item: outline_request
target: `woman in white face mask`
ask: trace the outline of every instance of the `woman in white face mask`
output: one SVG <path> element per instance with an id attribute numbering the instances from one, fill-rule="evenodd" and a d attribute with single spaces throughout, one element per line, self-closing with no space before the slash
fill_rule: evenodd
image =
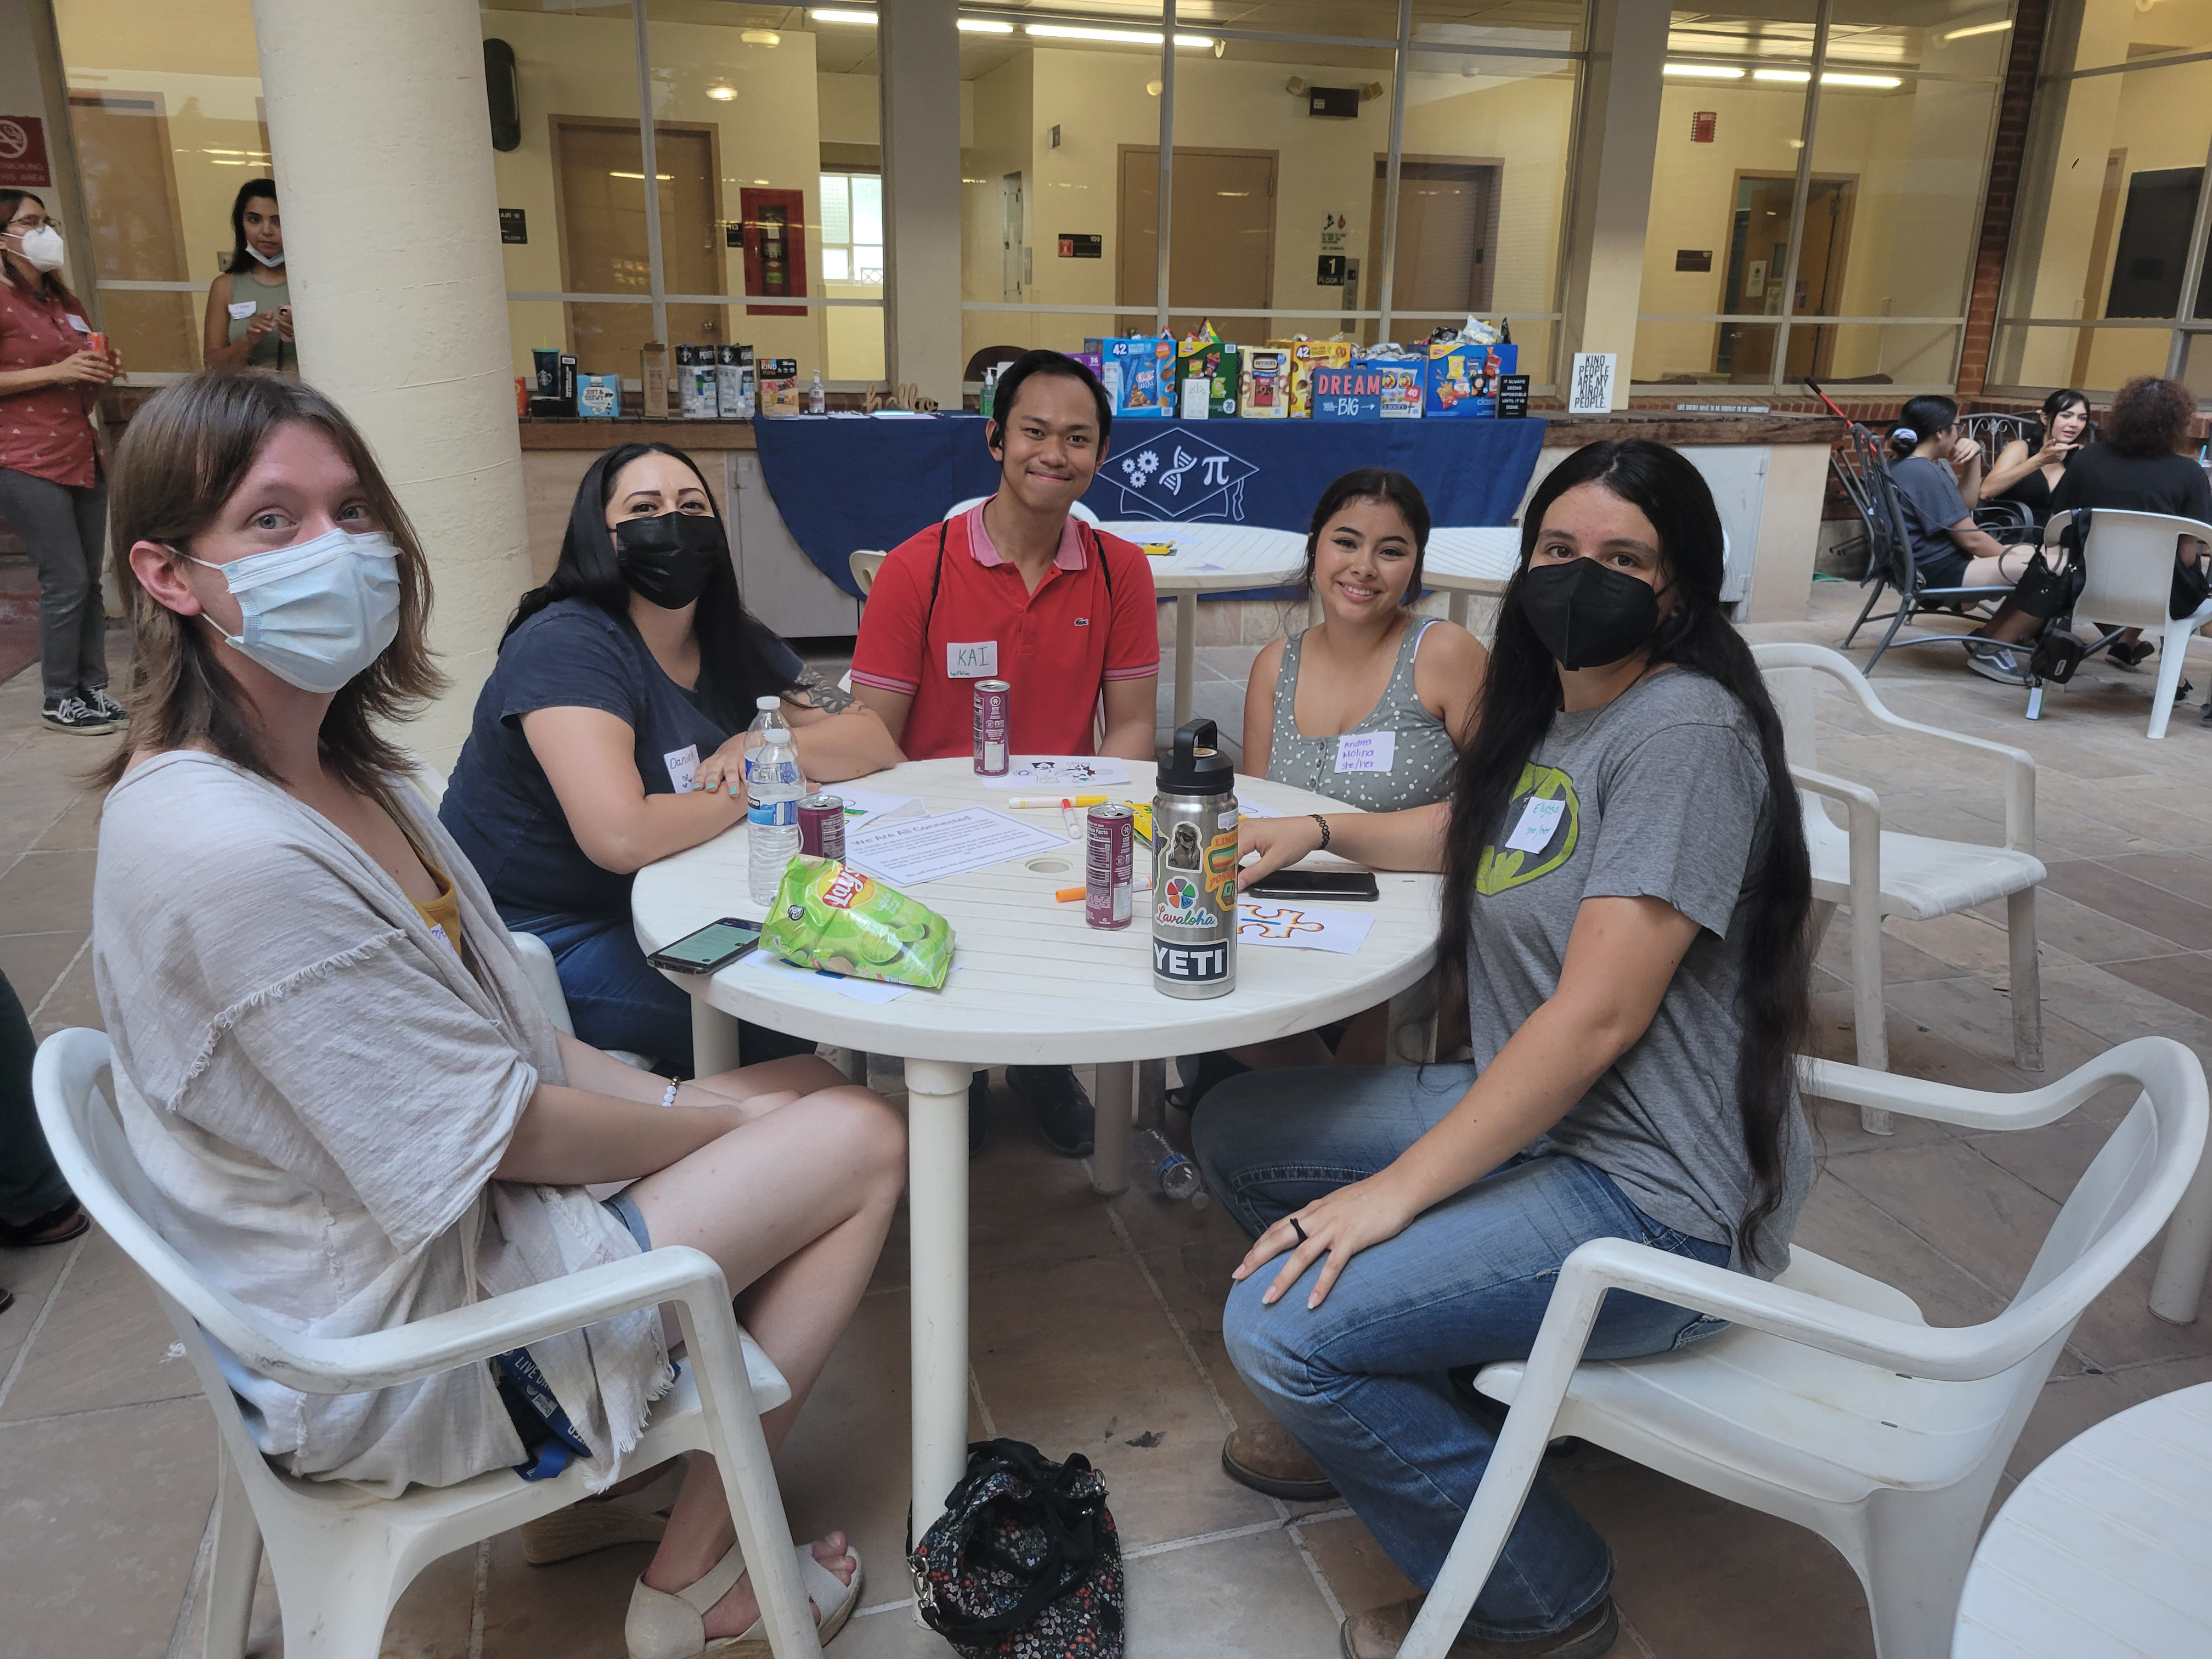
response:
<path id="1" fill-rule="evenodd" d="M 284 245 L 274 180 L 264 178 L 246 180 L 236 193 L 231 215 L 235 245 L 223 271 L 210 284 L 204 323 L 204 361 L 208 368 L 256 367 L 297 373 Z"/>
<path id="2" fill-rule="evenodd" d="M 743 1322 L 792 1384 L 793 1399 L 761 1422 L 771 1449 L 781 1443 L 866 1287 L 905 1180 L 902 1120 L 811 1054 L 673 1085 L 554 1030 L 483 884 L 409 779 L 410 757 L 382 734 L 442 687 L 424 638 L 431 592 L 421 548 L 358 433 L 322 395 L 289 376 L 207 374 L 162 390 L 137 414 L 118 451 L 113 534 L 134 640 L 131 731 L 106 768 L 91 957 L 114 1052 L 115 1100 L 149 1178 L 149 1218 L 216 1285 L 305 1336 L 374 1332 L 679 1241 L 707 1251 L 723 1267 Z M 310 1396 L 251 1373 L 234 1376 L 260 1449 L 290 1476 L 357 1481 L 385 1494 L 508 1468 L 538 1480 L 579 1462 L 594 1493 L 638 1474 L 623 1453 L 672 1377 L 662 1320 L 649 1308 L 369 1396 Z M 758 1612 L 711 1457 L 695 1455 L 675 1501 L 643 1492 L 547 1516 L 525 1536 L 536 1561 L 660 1536 L 629 1607 L 631 1653 L 678 1659 L 754 1627 Z M 860 1593 L 860 1561 L 835 1532 L 795 1553 L 826 1637 L 848 1618 Z M 586 1183 L 621 1188 L 603 1204 Z"/>
<path id="3" fill-rule="evenodd" d="M 100 574 L 106 492 L 99 445 L 90 419 L 100 390 L 120 372 L 119 357 L 107 349 L 93 350 L 85 308 L 60 278 L 65 248 L 40 198 L 24 191 L 0 190 L 0 514 L 24 540 L 40 577 L 44 720 L 57 730 L 94 735 L 114 731 L 123 710 L 108 695 Z"/>

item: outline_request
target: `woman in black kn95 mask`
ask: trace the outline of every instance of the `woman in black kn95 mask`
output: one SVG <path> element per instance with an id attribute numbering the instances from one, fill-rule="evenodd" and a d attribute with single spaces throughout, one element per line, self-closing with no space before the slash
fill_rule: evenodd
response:
<path id="1" fill-rule="evenodd" d="M 896 764 L 902 757 L 880 720 L 813 670 L 743 607 L 723 523 L 702 475 L 683 452 L 659 443 L 623 445 L 598 458 L 581 480 L 552 577 L 521 599 L 482 694 L 439 815 L 482 876 L 508 927 L 541 937 L 554 954 L 577 1036 L 595 1046 L 652 1055 L 663 1071 L 689 1074 L 691 1049 L 690 997 L 647 963 L 631 927 L 629 890 L 637 869 L 717 836 L 746 817 L 744 747 L 760 698 L 777 698 L 806 778 L 832 783 Z M 748 1060 L 813 1053 L 814 1043 L 744 1024 L 740 1041 Z"/>
<path id="2" fill-rule="evenodd" d="M 1198 1107 L 1193 1137 L 1211 1189 L 1252 1239 L 1223 1314 L 1228 1352 L 1281 1432 L 1240 1428 L 1224 1451 L 1230 1475 L 1284 1478 L 1285 1435 L 1418 1586 L 1432 1585 L 1486 1469 L 1501 1419 L 1463 1404 L 1443 1374 L 1529 1354 L 1561 1263 L 1582 1243 L 1612 1237 L 1765 1279 L 1781 1271 L 1812 1168 L 1793 1068 L 1808 1013 L 1809 867 L 1779 721 L 1751 653 L 1721 611 L 1722 532 L 1709 489 L 1687 460 L 1662 445 L 1632 440 L 1584 447 L 1546 477 L 1525 511 L 1520 563 L 1505 594 L 1476 723 L 1447 802 L 1396 812 L 1245 820 L 1246 884 L 1324 846 L 1374 867 L 1443 873 L 1439 957 L 1465 963 L 1472 1049 L 1465 1063 L 1256 1072 L 1218 1085 Z M 1453 1659 L 1595 1659 L 1614 1643 L 1611 1553 L 1598 1533 L 1540 1478 L 1450 1650 Z M 1703 1340 L 1721 1322 L 1651 1298 L 1609 1294 L 1585 1351 L 1594 1360 L 1652 1354 Z M 1352 1614 L 1341 1634 L 1348 1659 L 1392 1659 L 1420 1607 L 1419 1598 Z"/>

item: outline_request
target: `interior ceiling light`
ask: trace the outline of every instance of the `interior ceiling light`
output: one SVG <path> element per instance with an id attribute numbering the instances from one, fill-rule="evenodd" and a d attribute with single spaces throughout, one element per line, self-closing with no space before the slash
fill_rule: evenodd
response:
<path id="1" fill-rule="evenodd" d="M 1822 86 L 1852 87 L 1882 89 L 1894 89 L 1904 83 L 1896 76 L 1826 71 L 1820 77 Z M 1762 82 L 1805 85 L 1811 78 L 1809 71 L 1799 70 L 1760 70 L 1754 72 L 1753 78 Z"/>
<path id="2" fill-rule="evenodd" d="M 1666 63 L 1663 67 L 1664 75 L 1683 77 L 1734 80 L 1744 78 L 1746 71 L 1740 68 L 1695 64 Z"/>
<path id="3" fill-rule="evenodd" d="M 1946 32 L 1940 37 L 1947 42 L 1971 37 L 2010 30 L 2014 26 L 2013 21 L 2008 19 L 1996 21 L 1965 27 Z"/>
<path id="4" fill-rule="evenodd" d="M 706 95 L 719 101 L 732 101 L 738 95 L 736 89 L 726 84 L 717 84 L 708 88 Z"/>
<path id="5" fill-rule="evenodd" d="M 1042 24 L 1024 24 L 1024 33 L 1037 38 L 1103 42 L 1107 43 L 1158 46 L 1163 43 L 1162 33 Z M 1208 49 L 1216 44 L 1212 36 L 1177 33 L 1174 41 L 1178 47 Z"/>
<path id="6" fill-rule="evenodd" d="M 1007 22 L 989 20 L 964 18 L 957 19 L 957 27 L 963 32 L 1002 35 L 1008 35 L 1013 33 L 1013 25 Z"/>
<path id="7" fill-rule="evenodd" d="M 811 21 L 835 24 L 844 24 L 875 27 L 878 21 L 875 11 L 843 9 L 811 8 L 807 14 Z"/>
<path id="8" fill-rule="evenodd" d="M 744 44 L 774 47 L 781 45 L 781 34 L 774 30 L 749 28 L 741 32 L 740 40 Z"/>

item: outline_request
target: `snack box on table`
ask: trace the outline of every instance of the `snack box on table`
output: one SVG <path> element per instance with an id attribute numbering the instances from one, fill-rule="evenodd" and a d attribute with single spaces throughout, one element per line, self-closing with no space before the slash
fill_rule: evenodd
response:
<path id="1" fill-rule="evenodd" d="M 1501 375 L 1517 373 L 1517 345 L 1509 343 L 1484 344 L 1466 341 L 1431 344 L 1425 366 L 1424 412 L 1426 416 L 1494 417 L 1497 413 L 1498 382 Z"/>
<path id="2" fill-rule="evenodd" d="M 789 359 L 762 359 L 758 363 L 757 396 L 758 413 L 767 416 L 796 415 L 800 412 L 797 360 Z"/>
<path id="3" fill-rule="evenodd" d="M 1289 352 L 1291 368 L 1288 414 L 1293 418 L 1310 417 L 1312 410 L 1312 377 L 1316 370 L 1325 368 L 1347 368 L 1351 363 L 1354 347 L 1351 341 L 1298 339 L 1270 341 L 1269 345 Z"/>
<path id="4" fill-rule="evenodd" d="M 1288 350 L 1273 348 L 1258 348 L 1242 350 L 1241 406 L 1237 412 L 1241 418 L 1285 418 L 1289 411 L 1291 366 Z"/>
<path id="5" fill-rule="evenodd" d="M 620 382 L 618 375 L 578 374 L 576 378 L 575 411 L 580 417 L 612 419 L 619 416 L 621 404 Z"/>
<path id="6" fill-rule="evenodd" d="M 1166 418 L 1175 414 L 1175 371 L 1176 343 L 1170 335 L 1087 339 L 1085 352 L 1097 354 L 1101 361 L 1100 378 L 1111 399 L 1115 416 L 1136 418 Z"/>

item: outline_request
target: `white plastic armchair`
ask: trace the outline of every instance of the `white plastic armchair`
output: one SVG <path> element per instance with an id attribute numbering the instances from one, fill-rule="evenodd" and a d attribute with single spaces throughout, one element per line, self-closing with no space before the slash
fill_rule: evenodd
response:
<path id="1" fill-rule="evenodd" d="M 2170 617 L 2171 590 L 2179 538 L 2187 537 L 2212 545 L 2212 525 L 2183 517 L 2099 507 L 2093 512 L 2082 558 L 2086 582 L 2073 607 L 2075 615 L 2111 629 L 2137 627 L 2156 636 L 2159 643 L 2158 672 L 2147 737 L 2162 740 L 2178 695 L 2187 641 L 2212 615 L 2212 598 L 2206 599 L 2190 617 Z M 2054 514 L 2045 532 L 2045 545 L 2055 545 L 2074 517 L 2068 512 Z"/>
<path id="2" fill-rule="evenodd" d="M 1474 1386 L 1510 1410 L 1459 1534 L 1401 1650 L 1402 1659 L 1441 1659 L 1487 1579 L 1553 1436 L 1579 1436 L 1699 1488 L 1818 1531 L 1843 1553 L 1865 1585 L 1879 1659 L 1942 1659 L 1966 1569 L 1995 1485 L 2051 1367 L 2079 1316 L 2158 1233 L 2197 1177 L 2208 1133 L 2206 1079 L 2194 1054 L 2169 1038 L 2129 1042 L 2045 1089 L 2011 1096 L 1978 1092 L 1827 1062 L 1804 1062 L 1806 1093 L 1983 1130 L 2039 1127 L 2116 1084 L 2138 1084 L 2142 1094 L 2068 1198 L 2012 1304 L 1994 1319 L 1969 1328 L 1929 1328 L 1905 1293 L 1800 1249 L 1773 1283 L 1617 1239 L 1584 1243 L 1564 1263 L 1528 1360 L 1486 1365 Z M 1685 1348 L 1639 1359 L 1585 1363 L 1581 1356 L 1604 1292 L 1616 1288 L 1729 1320 L 1731 1328 Z"/>
<path id="3" fill-rule="evenodd" d="M 501 1469 L 443 1488 L 411 1487 L 398 1499 L 380 1499 L 347 1484 L 293 1479 L 273 1469 L 253 1443 L 216 1355 L 218 1343 L 248 1370 L 304 1392 L 330 1395 L 366 1391 L 415 1381 L 631 1310 L 674 1304 L 688 1351 L 678 1385 L 659 1401 L 629 1462 L 641 1470 L 687 1450 L 707 1450 L 716 1461 L 778 1659 L 820 1653 L 758 1416 L 790 1398 L 785 1379 L 735 1323 L 726 1279 L 711 1257 L 689 1248 L 665 1248 L 390 1329 L 342 1340 L 312 1337 L 277 1327 L 210 1284 L 144 1219 L 145 1176 L 98 1082 L 111 1057 L 103 1033 L 69 1029 L 46 1040 L 33 1061 L 33 1097 L 55 1158 L 82 1205 L 152 1281 L 217 1419 L 222 1469 L 204 1646 L 206 1659 L 241 1659 L 263 1545 L 271 1559 L 289 1659 L 375 1659 L 389 1612 L 410 1582 L 432 1560 L 585 1497 L 580 1467 L 538 1483 Z"/>
<path id="4" fill-rule="evenodd" d="M 545 1013 L 559 1032 L 573 1036 L 575 1032 L 558 973 L 558 965 L 545 941 L 536 935 L 511 929 L 509 935 L 521 959 L 523 969 Z M 605 1051 L 610 1056 L 635 1069 L 647 1071 L 653 1069 L 653 1059 L 634 1052 L 617 1049 Z"/>
<path id="5" fill-rule="evenodd" d="M 1804 823 L 1814 878 L 1815 936 L 1824 934 L 1839 903 L 1850 908 L 1856 1049 L 1860 1066 L 1886 1071 L 1888 1064 L 1881 957 L 1881 920 L 1889 914 L 1923 920 L 1962 911 L 2002 896 L 2007 903 L 2014 1062 L 2026 1071 L 2043 1070 L 2039 961 L 2035 925 L 2035 889 L 2048 873 L 2035 854 L 2035 761 L 2026 750 L 1903 719 L 1884 707 L 1863 674 L 1840 653 L 1812 644 L 1771 643 L 1753 646 L 1753 653 L 1782 717 L 1791 774 L 1804 795 Z M 1838 681 L 1880 727 L 1991 758 L 1999 763 L 2005 803 L 2005 843 L 1997 847 L 1885 831 L 1879 798 L 1868 787 L 1818 769 L 1814 672 Z M 1836 826 L 1819 804 L 1823 799 L 1844 805 L 1848 828 Z M 1874 1133 L 1888 1133 L 1887 1121 L 1870 1109 L 1864 1126 Z"/>

